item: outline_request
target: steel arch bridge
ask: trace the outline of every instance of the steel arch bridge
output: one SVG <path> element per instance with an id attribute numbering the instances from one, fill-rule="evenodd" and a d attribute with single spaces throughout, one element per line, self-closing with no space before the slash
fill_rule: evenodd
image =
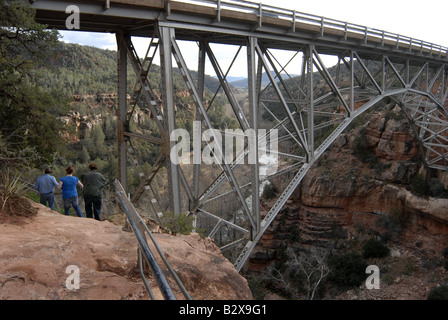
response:
<path id="1" fill-rule="evenodd" d="M 142 174 L 139 189 L 131 196 L 134 203 L 145 195 L 150 195 L 150 207 L 156 214 L 160 211 L 157 187 L 152 184 L 162 168 L 166 166 L 169 202 L 175 214 L 186 212 L 195 216 L 198 228 L 206 227 L 209 237 L 214 237 L 221 250 L 236 249 L 234 264 L 237 270 L 241 270 L 261 237 L 312 166 L 341 133 L 359 116 L 384 100 L 396 102 L 414 130 L 425 166 L 441 170 L 448 169 L 448 115 L 446 107 L 448 95 L 448 48 L 409 37 L 326 18 L 245 1 L 227 0 L 142 1 L 137 0 L 97 1 L 65 1 L 35 0 L 32 5 L 37 11 L 37 21 L 62 30 L 66 29 L 69 4 L 78 7 L 81 31 L 111 32 L 116 34 L 118 50 L 118 133 L 119 179 L 126 190 L 127 167 L 139 161 L 133 158 L 132 140 L 139 139 L 161 146 L 162 151 L 146 176 Z M 210 114 L 216 102 L 215 98 L 221 90 L 241 132 L 252 130 L 259 147 L 251 149 L 247 143 L 240 153 L 213 166 L 197 163 L 187 166 L 173 163 L 170 152 L 177 144 L 169 137 L 176 128 L 177 110 L 173 77 L 176 67 L 180 71 L 193 101 L 195 118 L 200 125 L 193 126 L 193 135 L 209 128 L 214 142 L 224 129 L 214 127 Z M 247 98 L 241 99 L 227 79 L 227 74 L 238 59 L 244 60 L 248 82 Z M 144 134 L 131 130 L 130 122 L 137 108 L 149 110 L 158 131 L 158 135 Z M 260 209 L 260 194 L 266 182 L 281 177 L 285 186 L 267 213 Z M 205 96 L 205 69 L 211 67 L 220 84 L 211 100 Z M 156 57 L 160 57 L 161 75 L 161 91 L 154 90 L 148 76 Z M 269 155 L 276 155 L 278 169 L 266 172 L 260 156 L 266 152 L 267 146 L 278 145 Z M 128 100 L 126 86 L 128 62 L 138 77 Z M 145 37 L 148 42 L 146 54 L 140 57 L 135 47 L 135 37 Z M 222 45 L 235 48 L 230 65 L 223 66 Z M 194 53 L 197 60 L 197 78 L 185 60 Z M 181 48 L 180 41 L 197 42 L 197 49 L 192 52 Z M 204 151 L 204 144 L 193 150 L 192 157 L 200 157 Z M 255 152 L 256 162 L 249 164 L 247 158 L 250 151 Z M 286 71 L 296 62 L 298 66 L 293 77 Z M 216 143 L 213 155 L 223 155 L 223 149 Z M 263 74 L 269 78 L 269 86 L 262 85 Z M 263 115 L 268 115 L 269 121 L 263 121 Z"/>

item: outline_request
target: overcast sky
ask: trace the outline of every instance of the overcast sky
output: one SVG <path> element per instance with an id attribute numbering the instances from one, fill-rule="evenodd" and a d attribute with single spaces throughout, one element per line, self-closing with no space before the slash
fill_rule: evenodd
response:
<path id="1" fill-rule="evenodd" d="M 428 0 L 424 1 L 408 0 L 374 0 L 370 1 L 352 0 L 316 0 L 312 1 L 292 0 L 260 0 L 264 4 L 289 9 L 361 25 L 402 35 L 448 47 L 448 37 L 446 24 L 448 8 L 448 0 Z M 109 34 L 61 31 L 63 41 L 94 46 L 105 49 L 116 50 L 115 35 Z M 220 46 L 215 49 L 218 60 L 223 62 L 221 67 L 225 70 L 232 59 L 237 48 Z M 147 48 L 146 40 L 134 39 L 134 44 L 138 51 L 144 53 Z M 244 76 L 245 66 L 241 64 L 231 69 L 230 75 L 237 76 Z M 191 57 L 185 56 L 190 68 L 197 69 L 197 55 L 192 53 Z M 184 56 L 188 52 L 194 52 L 197 47 L 195 43 L 184 44 Z M 208 67 L 206 73 L 211 74 L 211 68 Z M 245 52 L 240 54 L 244 56 Z"/>

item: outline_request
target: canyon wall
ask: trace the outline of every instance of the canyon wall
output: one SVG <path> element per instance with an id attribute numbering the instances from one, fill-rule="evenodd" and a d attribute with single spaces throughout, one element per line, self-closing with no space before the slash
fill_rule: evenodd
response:
<path id="1" fill-rule="evenodd" d="M 373 236 L 387 235 L 394 236 L 396 229 L 400 228 L 400 236 L 412 247 L 423 240 L 429 251 L 439 252 L 448 245 L 448 199 L 416 195 L 412 189 L 412 181 L 418 173 L 424 176 L 426 172 L 421 163 L 418 145 L 411 126 L 396 107 L 388 111 L 374 112 L 365 117 L 365 123 L 341 135 L 306 176 L 260 241 L 249 264 L 249 270 L 259 271 L 275 261 L 278 249 L 288 246 L 299 246 L 303 248 L 315 246 L 333 249 L 340 239 L 345 240 L 355 239 L 359 230 L 363 230 Z M 448 176 L 447 172 L 429 172 L 447 188 Z M 288 179 L 275 179 L 272 184 L 279 186 Z M 265 203 L 264 210 L 266 213 L 272 205 L 272 201 Z M 360 148 L 360 141 L 365 143 L 364 148 Z"/>

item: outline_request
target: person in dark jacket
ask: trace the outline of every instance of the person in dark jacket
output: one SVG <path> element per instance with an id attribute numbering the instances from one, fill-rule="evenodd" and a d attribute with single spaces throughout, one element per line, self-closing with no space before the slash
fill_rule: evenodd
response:
<path id="1" fill-rule="evenodd" d="M 84 185 L 83 194 L 85 204 L 86 216 L 88 218 L 93 218 L 97 220 L 101 221 L 100 215 L 102 206 L 102 201 L 103 195 L 101 190 L 106 184 L 106 180 L 104 176 L 97 171 L 98 169 L 96 163 L 90 163 L 89 166 L 89 172 L 81 176 L 81 180 Z M 93 211 L 94 217 L 92 214 Z"/>

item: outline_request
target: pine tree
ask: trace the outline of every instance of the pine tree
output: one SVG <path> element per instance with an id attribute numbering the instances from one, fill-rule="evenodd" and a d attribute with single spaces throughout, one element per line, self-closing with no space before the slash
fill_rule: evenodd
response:
<path id="1" fill-rule="evenodd" d="M 92 128 L 91 135 L 91 140 L 93 144 L 94 148 L 93 153 L 95 156 L 95 158 L 104 156 L 106 152 L 106 149 L 104 144 L 105 140 L 105 135 L 100 125 L 96 125 Z"/>
<path id="2" fill-rule="evenodd" d="M 5 149 L 20 155 L 25 150 L 29 150 L 20 156 L 15 163 L 20 164 L 34 165 L 51 160 L 56 151 L 63 153 L 65 144 L 60 134 L 66 130 L 58 117 L 65 114 L 68 109 L 68 102 L 57 91 L 47 92 L 37 85 L 37 80 L 42 74 L 35 68 L 48 58 L 48 50 L 57 43 L 57 30 L 47 30 L 45 26 L 34 22 L 34 12 L 26 1 L 12 1 L 0 0 L 0 63 L 0 133 Z M 1 149 L 0 158 L 8 159 Z"/>
<path id="3" fill-rule="evenodd" d="M 115 140 L 117 136 L 117 121 L 114 119 L 110 117 L 108 117 L 105 123 L 105 130 L 106 140 L 112 141 L 116 141 Z"/>
<path id="4" fill-rule="evenodd" d="M 88 151 L 87 150 L 86 146 L 84 145 L 82 148 L 81 155 L 80 153 L 79 159 L 82 163 L 86 163 L 90 160 L 90 156 Z"/>

